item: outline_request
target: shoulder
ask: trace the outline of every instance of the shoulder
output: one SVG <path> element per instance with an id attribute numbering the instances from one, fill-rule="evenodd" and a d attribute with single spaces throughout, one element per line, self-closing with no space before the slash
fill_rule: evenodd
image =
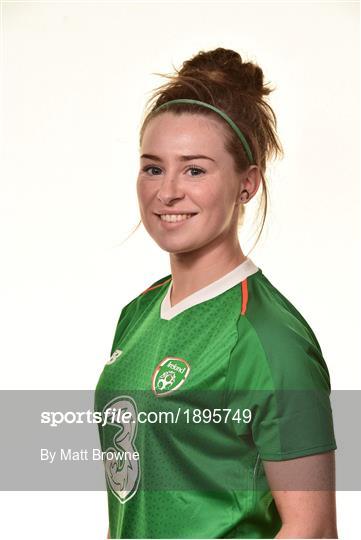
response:
<path id="1" fill-rule="evenodd" d="M 315 333 L 306 319 L 291 301 L 275 287 L 261 270 L 247 279 L 248 296 L 246 313 L 246 317 L 258 333 L 265 337 L 271 337 L 273 332 L 281 333 L 286 335 L 297 334 L 320 348 Z"/>
<path id="2" fill-rule="evenodd" d="M 302 385 L 310 386 L 318 381 L 322 385 L 329 386 L 329 373 L 320 345 L 312 328 L 305 318 L 290 300 L 275 287 L 261 271 L 251 276 L 247 280 L 248 297 L 246 310 L 244 316 L 240 318 L 239 324 L 248 329 L 249 338 L 258 353 L 258 357 L 262 356 L 263 367 L 272 379 L 275 386 L 286 384 L 295 386 Z"/>
<path id="3" fill-rule="evenodd" d="M 125 334 L 146 308 L 155 298 L 159 294 L 164 291 L 163 287 L 170 281 L 172 275 L 168 275 L 154 282 L 149 284 L 147 288 L 142 291 L 125 305 L 123 307 L 118 318 L 111 352 L 113 352 L 116 343 L 120 336 L 124 336 Z"/>
<path id="4" fill-rule="evenodd" d="M 167 285 L 171 281 L 172 275 L 170 274 L 166 276 L 165 276 L 154 282 L 150 284 L 141 292 L 139 296 L 143 296 L 150 293 L 152 291 L 159 290 L 163 287 Z"/>
<path id="5" fill-rule="evenodd" d="M 124 306 L 123 310 L 129 313 L 133 313 L 138 310 L 143 310 L 145 306 L 154 301 L 154 299 L 158 297 L 158 295 L 162 293 L 169 284 L 173 275 L 169 274 L 153 282 L 148 284 L 140 293 Z"/>

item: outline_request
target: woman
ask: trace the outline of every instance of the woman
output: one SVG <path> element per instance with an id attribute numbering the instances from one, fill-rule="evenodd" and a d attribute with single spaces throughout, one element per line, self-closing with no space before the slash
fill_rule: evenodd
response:
<path id="1" fill-rule="evenodd" d="M 154 95 L 140 131 L 140 167 L 137 189 L 142 222 L 155 243 L 170 254 L 171 273 L 151 284 L 123 308 L 117 325 L 110 357 L 97 384 L 95 404 L 107 419 L 100 429 L 101 449 L 108 452 L 105 464 L 108 495 L 109 538 L 337 538 L 334 478 L 334 452 L 336 448 L 331 411 L 329 373 L 315 334 L 297 309 L 271 283 L 260 268 L 241 250 L 237 229 L 243 221 L 245 207 L 263 184 L 264 223 L 267 205 L 266 165 L 271 156 L 283 153 L 276 132 L 276 118 L 265 97 L 272 91 L 264 85 L 262 69 L 254 63 L 244 62 L 236 51 L 219 48 L 193 56 Z"/>

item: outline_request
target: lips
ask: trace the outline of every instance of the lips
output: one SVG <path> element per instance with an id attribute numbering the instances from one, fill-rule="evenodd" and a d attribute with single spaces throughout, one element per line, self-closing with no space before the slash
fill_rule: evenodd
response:
<path id="1" fill-rule="evenodd" d="M 183 215 L 190 214 L 195 215 L 199 212 L 192 212 L 182 211 L 179 211 L 175 212 L 155 212 L 155 215 L 159 215 L 157 216 L 164 215 Z"/>

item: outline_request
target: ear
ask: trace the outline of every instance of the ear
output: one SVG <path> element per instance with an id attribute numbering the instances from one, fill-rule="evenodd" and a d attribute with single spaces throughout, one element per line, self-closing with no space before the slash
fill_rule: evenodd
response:
<path id="1" fill-rule="evenodd" d="M 251 200 L 256 193 L 262 180 L 261 172 L 257 165 L 252 165 L 241 175 L 239 189 L 237 197 L 237 204 L 245 204 Z M 248 191 L 248 198 L 245 198 L 244 190 Z"/>

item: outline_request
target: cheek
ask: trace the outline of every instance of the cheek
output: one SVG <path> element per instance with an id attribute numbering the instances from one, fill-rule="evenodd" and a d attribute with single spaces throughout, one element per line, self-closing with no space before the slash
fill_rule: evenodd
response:
<path id="1" fill-rule="evenodd" d="M 232 213 L 230 201 L 228 196 L 224 189 L 220 188 L 220 189 L 207 190 L 204 194 L 202 202 L 204 210 L 209 214 L 209 219 L 219 222 L 226 219 Z"/>
<path id="2" fill-rule="evenodd" d="M 139 204 L 143 207 L 147 205 L 149 200 L 152 198 L 154 190 L 154 186 L 153 188 L 150 183 L 145 182 L 141 180 L 138 180 L 136 185 L 137 193 Z"/>

